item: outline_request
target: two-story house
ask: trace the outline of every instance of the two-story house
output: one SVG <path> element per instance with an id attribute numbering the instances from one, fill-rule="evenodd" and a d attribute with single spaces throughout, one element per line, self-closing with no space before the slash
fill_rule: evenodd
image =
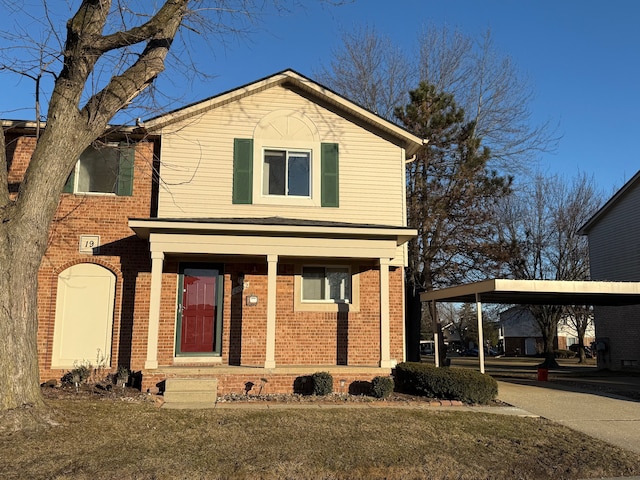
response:
<path id="1" fill-rule="evenodd" d="M 406 264 L 406 242 L 417 233 L 406 226 L 405 165 L 422 145 L 423 140 L 297 73 L 289 70 L 144 122 L 139 128 L 123 129 L 82 155 L 63 195 L 40 276 L 39 337 L 41 375 L 46 381 L 81 361 L 93 361 L 101 354 L 112 369 L 121 364 L 139 373 L 143 389 L 152 389 L 173 378 L 216 379 L 219 393 L 246 391 L 247 385 L 262 384 L 265 392 L 291 392 L 298 377 L 325 370 L 346 383 L 386 374 L 405 357 L 403 268 Z M 15 130 L 14 165 L 33 140 Z"/>
<path id="2" fill-rule="evenodd" d="M 543 351 L 543 341 L 539 326 L 530 310 L 525 306 L 515 306 L 499 313 L 499 338 L 502 344 L 505 355 L 511 356 L 520 355 L 537 355 Z M 556 349 L 565 350 L 579 342 L 576 330 L 570 317 L 563 317 L 558 324 L 554 344 Z M 593 320 L 589 319 L 585 334 L 584 345 L 589 346 L 595 339 L 595 330 Z"/>
<path id="3" fill-rule="evenodd" d="M 581 233 L 587 235 L 589 244 L 590 271 L 592 280 L 619 282 L 640 282 L 640 170 L 605 203 L 603 207 L 581 228 Z M 596 330 L 596 343 L 599 367 L 617 370 L 629 368 L 636 369 L 640 367 L 640 305 L 622 305 L 620 306 L 595 306 L 594 311 Z"/>

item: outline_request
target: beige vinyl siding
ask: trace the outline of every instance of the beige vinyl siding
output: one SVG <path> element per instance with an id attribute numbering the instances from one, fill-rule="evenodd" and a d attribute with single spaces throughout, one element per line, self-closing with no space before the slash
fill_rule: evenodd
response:
<path id="1" fill-rule="evenodd" d="M 277 86 L 165 128 L 162 132 L 161 170 L 162 184 L 160 189 L 158 216 L 162 218 L 253 217 L 279 216 L 300 219 L 323 220 L 401 226 L 405 225 L 404 200 L 404 154 L 403 150 L 346 119 L 281 86 Z M 293 112 L 304 115 L 317 129 L 320 142 L 339 143 L 340 206 L 336 208 L 324 208 L 306 205 L 260 204 L 259 197 L 250 205 L 232 205 L 233 149 L 233 138 L 253 138 L 255 127 L 263 117 L 277 110 Z M 321 162 L 317 151 L 311 162 Z M 261 164 L 254 161 L 254 168 Z"/>
<path id="2" fill-rule="evenodd" d="M 588 236 L 589 242 L 591 275 L 594 280 L 627 281 L 640 281 L 640 184 L 631 189 L 614 205 L 610 209 L 589 232 Z"/>

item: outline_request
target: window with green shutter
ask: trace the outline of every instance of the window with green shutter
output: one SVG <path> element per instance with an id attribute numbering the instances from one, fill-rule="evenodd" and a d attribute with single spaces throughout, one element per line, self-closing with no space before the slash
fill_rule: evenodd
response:
<path id="1" fill-rule="evenodd" d="M 63 192 L 68 193 L 95 194 L 116 194 L 120 196 L 131 196 L 133 192 L 135 146 L 127 143 L 110 143 L 98 148 L 91 146 L 82 153 L 66 183 Z"/>
<path id="2" fill-rule="evenodd" d="M 253 139 L 242 139 L 236 138 L 234 141 L 233 166 L 233 183 L 232 202 L 235 204 L 252 204 L 253 180 Z"/>

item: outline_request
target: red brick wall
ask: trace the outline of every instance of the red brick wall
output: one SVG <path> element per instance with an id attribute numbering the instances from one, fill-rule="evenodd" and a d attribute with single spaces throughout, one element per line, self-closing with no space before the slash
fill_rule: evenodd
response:
<path id="1" fill-rule="evenodd" d="M 38 339 L 40 374 L 42 380 L 59 379 L 65 371 L 50 369 L 53 343 L 58 275 L 67 268 L 75 264 L 87 262 L 102 265 L 116 275 L 112 348 L 110 352 L 101 352 L 110 357 L 110 364 L 114 368 L 121 363 L 127 365 L 134 356 L 134 349 L 139 348 L 139 342 L 132 342 L 136 285 L 139 272 L 149 271 L 148 243 L 137 238 L 127 225 L 129 217 L 149 217 L 151 211 L 153 144 L 149 142 L 140 142 L 136 148 L 133 196 L 62 194 L 56 215 L 49 232 L 48 247 L 42 262 L 38 277 L 39 288 L 38 293 Z M 35 145 L 35 137 L 9 137 L 7 148 L 9 159 L 9 181 L 16 192 Z M 79 254 L 79 236 L 84 235 L 100 235 L 101 248 L 98 254 Z M 85 359 L 95 364 L 97 358 Z M 146 350 L 146 337 L 143 344 Z"/>
<path id="2" fill-rule="evenodd" d="M 380 346 L 379 272 L 377 268 L 361 267 L 360 272 L 360 312 L 341 313 L 309 312 L 294 311 L 294 267 L 290 264 L 280 264 L 278 268 L 276 317 L 276 365 L 362 365 L 375 366 L 379 363 Z M 266 351 L 267 277 L 265 264 L 226 263 L 224 268 L 223 328 L 222 335 L 222 363 L 226 365 L 264 366 Z M 158 361 L 161 366 L 173 365 L 175 342 L 177 275 L 179 263 L 170 261 L 165 263 L 163 278 L 158 350 Z M 402 362 L 403 344 L 402 271 L 398 267 L 390 270 L 390 303 L 391 357 Z M 248 284 L 248 289 L 232 294 L 233 288 L 239 285 L 239 274 L 244 274 L 244 282 Z M 248 295 L 256 295 L 259 300 L 256 306 L 247 306 L 244 299 Z M 137 335 L 146 335 L 146 325 L 135 331 Z M 135 363 L 135 368 L 143 368 L 144 357 Z M 148 315 L 148 307 L 140 305 L 139 310 Z"/>

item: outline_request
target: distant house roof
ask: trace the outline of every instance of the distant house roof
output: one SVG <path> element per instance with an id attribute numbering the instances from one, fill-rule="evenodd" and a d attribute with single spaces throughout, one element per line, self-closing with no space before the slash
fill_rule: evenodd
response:
<path id="1" fill-rule="evenodd" d="M 396 143 L 405 149 L 407 158 L 412 157 L 427 141 L 422 139 L 403 128 L 387 120 L 325 87 L 290 69 L 288 69 L 273 75 L 195 103 L 186 106 L 165 114 L 144 121 L 144 128 L 151 132 L 171 124 L 199 114 L 278 85 L 286 85 L 297 91 L 314 99 L 314 101 L 348 114 L 356 121 L 362 123 L 365 127 L 382 132 L 394 139 Z"/>
<path id="2" fill-rule="evenodd" d="M 615 205 L 632 189 L 640 182 L 640 170 L 635 175 L 620 188 L 597 212 L 579 229 L 578 234 L 587 235 L 592 228 L 605 216 L 610 209 Z"/>

